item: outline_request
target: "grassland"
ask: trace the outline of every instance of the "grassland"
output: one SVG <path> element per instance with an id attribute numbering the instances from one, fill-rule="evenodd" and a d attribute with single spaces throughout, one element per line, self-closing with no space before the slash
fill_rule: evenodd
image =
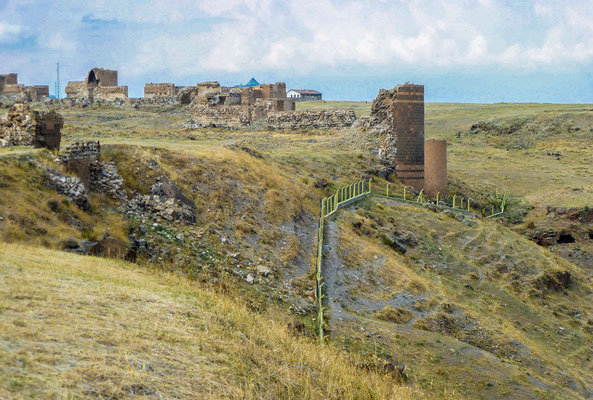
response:
<path id="1" fill-rule="evenodd" d="M 114 161 L 130 196 L 148 193 L 157 176 L 166 175 L 196 204 L 196 226 L 123 217 L 116 203 L 92 195 L 92 212 L 84 213 L 46 185 L 38 164 L 59 169 L 48 152 L 20 148 L 0 150 L 0 238 L 13 244 L 0 244 L 0 376 L 10 378 L 0 384 L 0 397 L 18 398 L 155 396 L 187 398 L 422 398 L 421 390 L 428 398 L 547 399 L 581 399 L 593 385 L 591 358 L 591 265 L 577 265 L 533 244 L 500 224 L 478 220 L 464 221 L 430 211 L 375 202 L 344 212 L 333 224 L 333 256 L 354 285 L 332 285 L 330 347 L 319 346 L 310 340 L 315 324 L 312 277 L 318 201 L 340 185 L 360 179 L 375 168 L 377 138 L 352 129 L 328 131 L 187 130 L 181 126 L 188 117 L 187 108 L 132 109 L 123 107 L 93 106 L 88 109 L 64 108 L 63 145 L 82 140 L 101 140 L 104 161 Z M 449 175 L 456 189 L 481 195 L 499 190 L 536 207 L 520 227 L 549 227 L 545 205 L 580 206 L 593 204 L 591 165 L 593 117 L 587 106 L 526 104 L 428 104 L 426 108 L 426 135 L 449 140 Z M 141 224 L 158 257 L 133 264 L 56 252 L 66 239 L 96 239 L 108 233 L 122 239 Z M 298 109 L 352 106 L 360 116 L 370 113 L 370 102 L 299 102 Z M 404 256 L 390 248 L 394 235 L 412 240 Z M 574 251 L 593 248 L 584 224 Z M 381 373 L 387 361 L 405 365 L 403 374 Z M 289 335 L 286 324 L 303 323 L 304 337 Z M 256 274 L 260 264 L 274 272 L 265 278 Z M 393 314 L 407 317 L 390 321 L 384 316 Z M 246 283 L 247 273 L 256 276 L 255 283 Z M 571 228 L 575 221 L 563 221 L 562 229 Z M 400 310 L 379 312 L 387 305 Z M 377 177 L 377 189 L 387 182 Z M 566 272 L 573 280 L 565 286 Z M 402 188 L 394 182 L 392 192 Z"/>
<path id="2" fill-rule="evenodd" d="M 507 394 L 516 399 L 552 398 L 565 399 L 586 397 L 593 382 L 590 347 L 593 331 L 593 308 L 579 300 L 592 296 L 593 288 L 589 270 L 580 268 L 496 223 L 445 215 L 413 206 L 399 205 L 383 200 L 367 200 L 359 207 L 343 211 L 329 229 L 326 269 L 331 331 L 347 346 L 403 360 L 414 360 L 413 373 L 417 380 L 437 393 L 457 393 L 482 399 L 496 399 Z M 377 320 L 385 306 L 411 316 L 393 324 Z M 407 252 L 403 255 L 391 248 L 394 238 L 407 244 Z M 560 282 L 561 276 L 570 276 L 570 282 Z M 570 391 L 567 382 L 574 382 Z"/>
<path id="3" fill-rule="evenodd" d="M 523 197 L 535 205 L 545 204 L 569 207 L 593 205 L 593 175 L 590 167 L 593 163 L 593 106 L 574 104 L 499 103 L 491 104 L 426 103 L 426 137 L 445 139 L 449 142 L 448 156 L 450 176 L 466 182 L 472 186 Z M 316 109 L 324 107 L 353 107 L 359 115 L 369 115 L 371 102 L 302 102 L 298 103 L 299 109 Z M 491 132 L 467 135 L 471 126 L 481 121 L 489 122 L 504 128 L 518 122 L 525 124 L 515 131 L 502 133 Z"/>
<path id="4" fill-rule="evenodd" d="M 416 399 L 424 397 L 418 390 L 399 385 L 391 375 L 358 368 L 356 359 L 333 348 L 291 335 L 285 326 L 288 321 L 283 313 L 272 309 L 265 314 L 257 314 L 233 299 L 175 275 L 155 272 L 119 261 L 77 256 L 40 248 L 0 244 L 0 397 L 6 399 L 61 398 L 99 398 L 122 399 L 135 398 L 272 399 Z"/>

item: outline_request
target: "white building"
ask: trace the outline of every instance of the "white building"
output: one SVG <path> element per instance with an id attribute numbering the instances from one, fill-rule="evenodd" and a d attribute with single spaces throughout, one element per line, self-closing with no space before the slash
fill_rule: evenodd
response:
<path id="1" fill-rule="evenodd" d="M 294 89 L 290 89 L 285 96 L 296 101 L 301 101 L 322 100 L 322 93 L 315 90 Z"/>

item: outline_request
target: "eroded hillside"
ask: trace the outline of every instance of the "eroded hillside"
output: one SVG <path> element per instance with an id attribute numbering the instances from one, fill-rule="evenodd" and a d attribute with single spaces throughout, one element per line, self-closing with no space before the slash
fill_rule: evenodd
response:
<path id="1" fill-rule="evenodd" d="M 593 382 L 590 342 L 593 337 L 593 309 L 587 299 L 593 298 L 593 288 L 589 273 L 497 223 L 461 215 L 439 213 L 417 206 L 403 205 L 387 200 L 368 199 L 358 207 L 341 211 L 336 220 L 328 224 L 325 253 L 325 274 L 332 336 L 349 348 L 356 348 L 406 363 L 419 380 L 443 393 L 479 394 L 479 398 L 505 398 L 509 396 L 515 399 L 561 398 L 588 398 Z"/>

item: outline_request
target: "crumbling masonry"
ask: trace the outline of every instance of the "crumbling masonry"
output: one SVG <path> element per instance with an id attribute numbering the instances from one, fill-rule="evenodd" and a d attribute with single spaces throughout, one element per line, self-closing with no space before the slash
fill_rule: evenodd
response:
<path id="1" fill-rule="evenodd" d="M 424 85 L 406 84 L 398 85 L 391 90 L 381 90 L 373 103 L 370 117 L 362 125 L 363 129 L 380 136 L 380 145 L 378 154 L 388 173 L 394 172 L 399 180 L 406 185 L 412 187 L 418 191 L 424 189 L 426 193 L 433 196 L 437 193 L 443 195 L 447 192 L 446 141 L 424 141 Z"/>
<path id="2" fill-rule="evenodd" d="M 110 70 L 101 68 L 92 68 L 84 81 L 69 81 L 65 90 L 67 98 L 78 99 L 88 99 L 92 101 L 95 99 L 110 101 L 121 100 L 128 100 L 128 86 L 118 86 L 118 72 L 114 70 Z"/>
<path id="3" fill-rule="evenodd" d="M 27 104 L 23 103 L 16 103 L 9 109 L 8 114 L 4 120 L 0 121 L 0 147 L 19 146 L 33 146 L 37 148 L 45 147 L 51 150 L 59 150 L 61 138 L 61 130 L 63 126 L 63 119 L 60 114 L 53 112 L 39 111 L 31 110 Z"/>
<path id="4" fill-rule="evenodd" d="M 49 98 L 49 86 L 45 85 L 40 85 L 26 86 L 18 83 L 18 77 L 17 73 L 11 73 L 7 74 L 0 74 L 0 97 L 4 97 L 10 100 L 27 101 L 25 102 L 36 101 L 40 101 L 45 98 Z"/>

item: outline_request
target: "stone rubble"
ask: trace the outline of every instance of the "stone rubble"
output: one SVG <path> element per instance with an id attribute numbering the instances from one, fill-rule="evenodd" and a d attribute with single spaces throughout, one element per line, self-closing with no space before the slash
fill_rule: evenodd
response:
<path id="1" fill-rule="evenodd" d="M 143 195 L 138 195 L 129 201 L 126 206 L 128 214 L 140 217 L 149 217 L 156 221 L 160 219 L 171 222 L 180 222 L 192 225 L 196 223 L 195 210 L 195 203 L 183 195 L 177 186 L 164 177 L 160 177 L 157 182 L 151 188 L 151 194 Z"/>
<path id="2" fill-rule="evenodd" d="M 65 196 L 69 201 L 74 203 L 81 209 L 85 211 L 90 211 L 90 205 L 88 201 L 88 191 L 82 181 L 77 177 L 67 176 L 54 169 L 48 168 L 45 171 L 45 175 L 51 187 L 52 187 L 59 193 Z"/>

